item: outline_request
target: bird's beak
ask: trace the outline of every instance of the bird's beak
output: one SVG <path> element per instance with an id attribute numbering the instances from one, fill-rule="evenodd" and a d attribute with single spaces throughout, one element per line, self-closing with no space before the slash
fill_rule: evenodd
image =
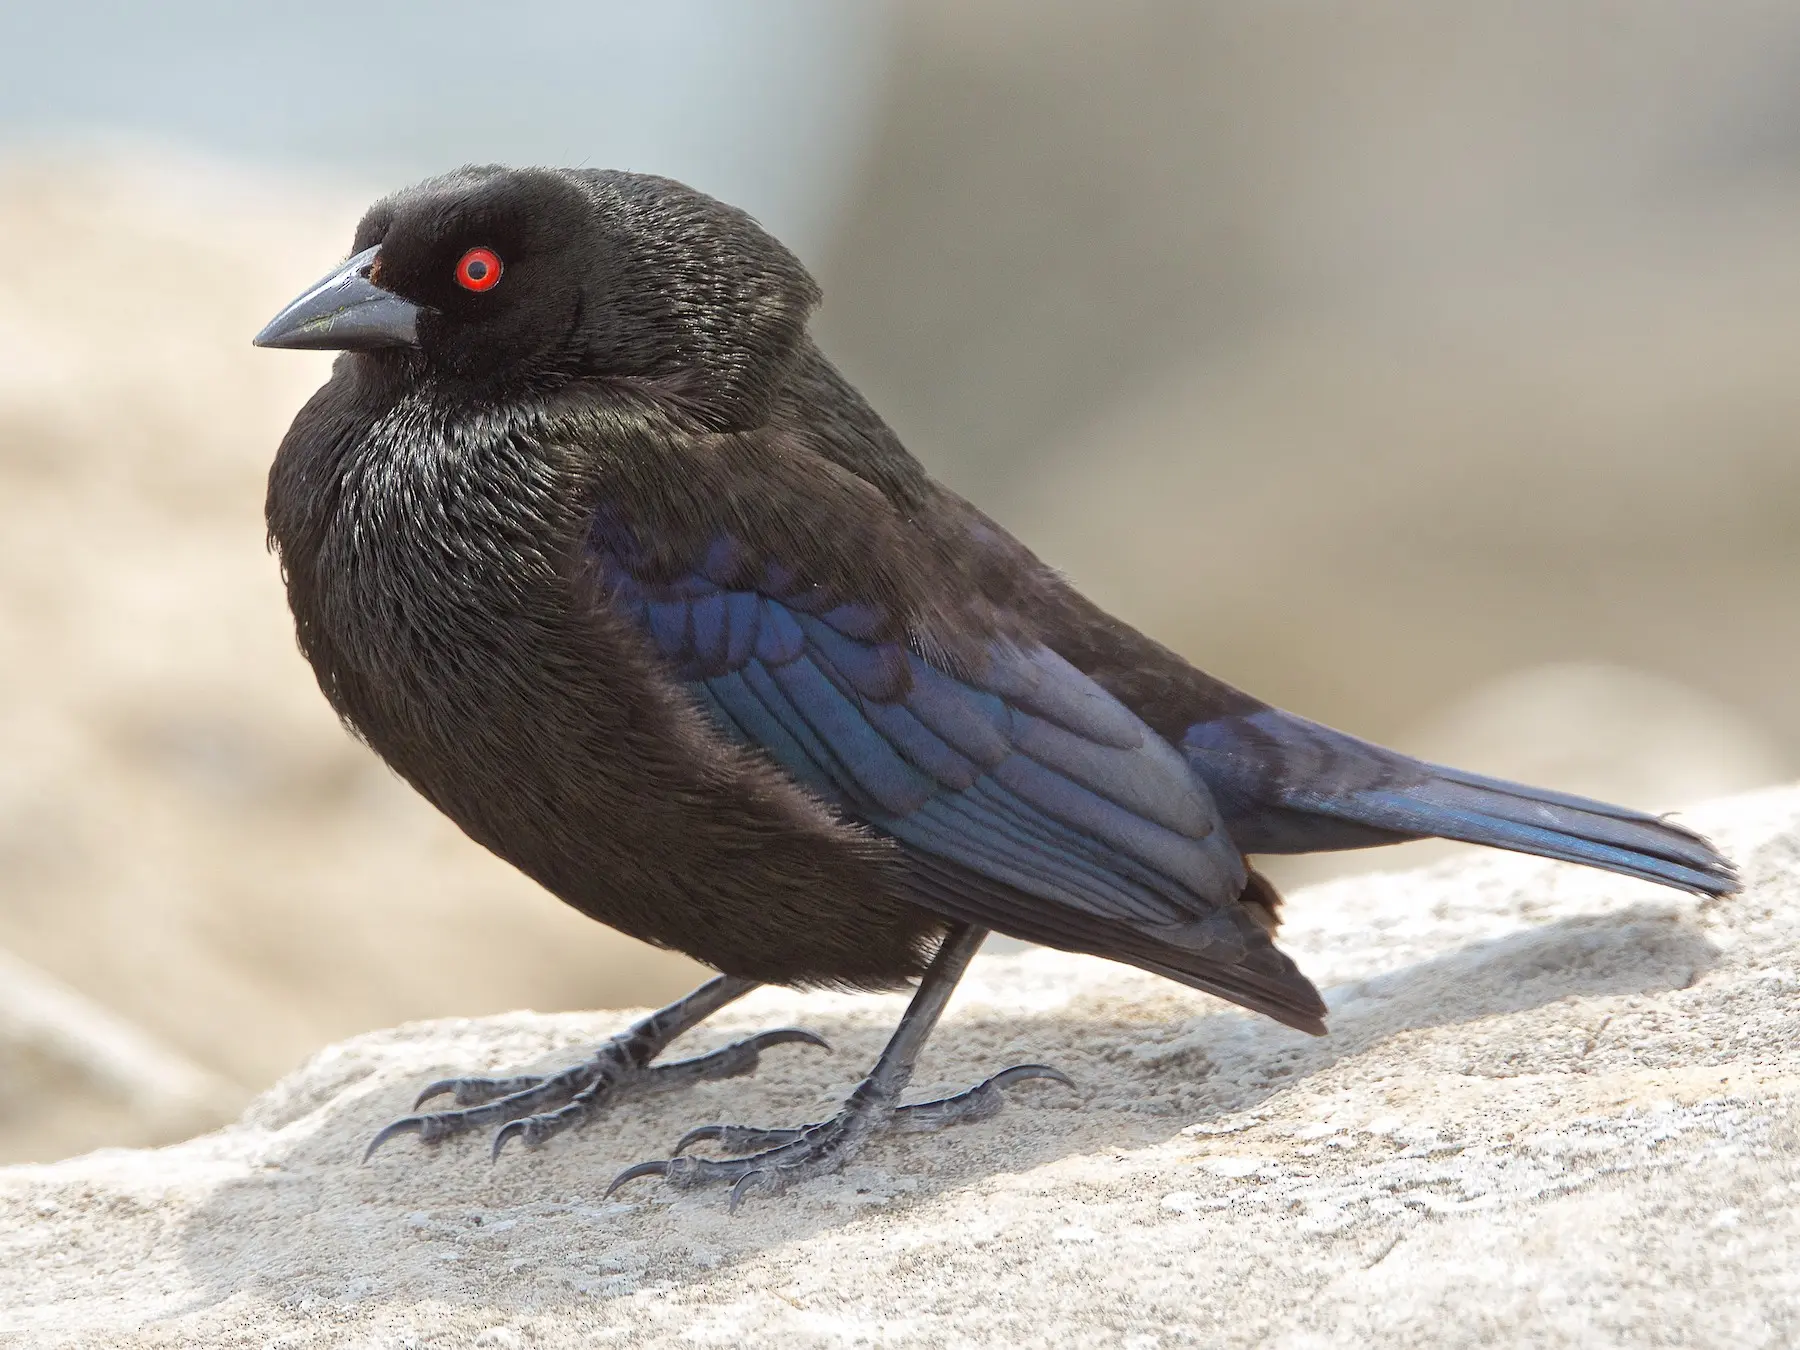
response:
<path id="1" fill-rule="evenodd" d="M 252 340 L 257 347 L 298 349 L 363 350 L 399 346 L 417 346 L 418 306 L 371 282 L 368 274 L 380 251 L 380 245 L 361 251 L 284 308 Z"/>

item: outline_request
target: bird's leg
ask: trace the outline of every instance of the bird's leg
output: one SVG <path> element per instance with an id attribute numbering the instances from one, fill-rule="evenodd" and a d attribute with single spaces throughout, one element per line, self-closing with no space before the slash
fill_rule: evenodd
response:
<path id="1" fill-rule="evenodd" d="M 801 1042 L 830 1048 L 816 1033 L 792 1027 L 765 1031 L 704 1054 L 662 1064 L 651 1062 L 677 1037 L 757 986 L 754 981 L 720 975 L 605 1042 L 587 1060 L 555 1073 L 498 1078 L 470 1077 L 443 1079 L 428 1085 L 415 1100 L 414 1109 L 441 1094 L 452 1093 L 457 1109 L 410 1115 L 391 1122 L 374 1137 L 365 1153 L 365 1161 L 383 1144 L 399 1134 L 414 1133 L 428 1144 L 484 1126 L 501 1125 L 493 1140 L 494 1157 L 515 1136 L 533 1146 L 590 1117 L 597 1109 L 623 1095 L 676 1088 L 700 1081 L 737 1077 L 754 1071 L 762 1049 L 782 1043 Z"/>
<path id="2" fill-rule="evenodd" d="M 799 1180 L 839 1170 L 860 1151 L 870 1136 L 885 1128 L 926 1131 L 990 1116 L 1000 1107 L 1004 1086 L 1031 1078 L 1048 1078 L 1073 1087 L 1066 1075 L 1045 1065 L 1021 1065 L 1004 1070 L 965 1092 L 934 1101 L 898 1107 L 898 1099 L 911 1078 L 917 1058 L 965 969 L 987 935 L 984 929 L 961 924 L 953 928 L 940 947 L 900 1023 L 873 1068 L 831 1120 L 795 1128 L 773 1129 L 719 1125 L 700 1127 L 681 1138 L 671 1159 L 641 1163 L 622 1171 L 608 1187 L 608 1195 L 635 1178 L 656 1174 L 678 1188 L 731 1183 L 730 1207 L 734 1212 L 745 1195 L 754 1191 L 778 1191 Z M 718 1141 L 727 1151 L 749 1156 L 718 1159 L 683 1154 L 688 1145 L 704 1140 Z"/>

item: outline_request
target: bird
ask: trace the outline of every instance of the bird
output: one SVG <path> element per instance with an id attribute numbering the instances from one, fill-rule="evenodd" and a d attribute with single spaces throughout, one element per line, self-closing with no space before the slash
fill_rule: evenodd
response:
<path id="1" fill-rule="evenodd" d="M 259 347 L 337 350 L 330 378 L 297 413 L 270 466 L 265 516 L 302 652 L 342 723 L 471 838 L 595 921 L 708 964 L 718 975 L 556 1073 L 439 1079 L 368 1145 L 411 1134 L 427 1144 L 493 1126 L 493 1157 L 513 1138 L 535 1147 L 631 1093 L 747 1074 L 773 1045 L 824 1043 L 802 1028 L 777 1028 L 684 1060 L 660 1058 L 673 1040 L 760 984 L 915 992 L 890 1041 L 832 1118 L 789 1127 L 705 1124 L 612 1181 L 730 1187 L 730 1204 L 839 1169 L 885 1129 L 931 1130 L 994 1114 L 1005 1090 L 1032 1079 L 1074 1085 L 1052 1065 L 1017 1064 L 940 1101 L 900 1100 L 949 996 L 989 932 L 1133 965 L 1311 1034 L 1325 1034 L 1326 1002 L 1276 942 L 1282 900 L 1254 859 L 1440 837 L 1578 863 L 1713 897 L 1737 889 L 1732 863 L 1688 828 L 1643 812 L 1423 762 L 1276 708 L 1213 677 L 1103 610 L 992 519 L 933 479 L 816 344 L 808 325 L 822 294 L 802 262 L 747 213 L 669 178 L 618 171 L 482 165 L 431 178 L 375 202 L 358 225 L 348 259 L 279 313 L 253 340 Z"/>

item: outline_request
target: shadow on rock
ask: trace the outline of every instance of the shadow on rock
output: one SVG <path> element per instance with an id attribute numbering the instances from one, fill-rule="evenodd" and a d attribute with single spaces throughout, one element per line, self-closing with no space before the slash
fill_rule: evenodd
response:
<path id="1" fill-rule="evenodd" d="M 1180 1096 L 1179 1111 L 1193 1119 L 1249 1108 L 1271 1094 L 1348 1059 L 1369 1054 L 1402 1034 L 1493 1019 L 1568 1002 L 1572 1033 L 1586 1026 L 1577 1008 L 1580 1000 L 1657 993 L 1689 986 L 1718 959 L 1718 949 L 1670 908 L 1643 904 L 1616 913 L 1572 918 L 1477 943 L 1382 974 L 1326 989 L 1331 1035 L 1308 1039 L 1268 1022 L 1227 1014 L 1197 1018 L 1160 1043 L 1138 1049 L 1138 1057 L 1157 1062 L 1190 1055 L 1204 1060 L 1212 1071 Z M 1488 1077 L 1576 1071 L 1587 1046 L 1586 1034 L 1541 1035 L 1434 1039 L 1434 1069 Z"/>
<path id="2" fill-rule="evenodd" d="M 418 1305 L 427 1299 L 527 1316 L 575 1301 L 704 1278 L 722 1264 L 1002 1174 L 1026 1171 L 1070 1156 L 1145 1147 L 1168 1140 L 1178 1129 L 1246 1109 L 1353 1056 L 1416 1053 L 1393 1037 L 1571 1002 L 1567 1021 L 1597 1020 L 1579 999 L 1660 992 L 1689 985 L 1718 955 L 1714 947 L 1671 912 L 1644 906 L 1611 915 L 1575 918 L 1471 946 L 1328 991 L 1334 1034 L 1318 1040 L 1230 1011 L 1193 1012 L 1216 1004 L 1166 983 L 1147 981 L 1110 1000 L 1085 995 L 1047 1014 L 1002 1018 L 951 1015 L 926 1055 L 915 1093 L 973 1081 L 1011 1061 L 1055 1062 L 1081 1085 L 1076 1093 L 1046 1083 L 1019 1087 L 1000 1117 L 935 1135 L 882 1136 L 845 1172 L 775 1197 L 755 1197 L 732 1217 L 720 1192 L 673 1194 L 649 1183 L 602 1202 L 605 1184 L 622 1165 L 661 1156 L 687 1127 L 718 1120 L 777 1125 L 821 1118 L 878 1052 L 889 1028 L 866 1014 L 842 1013 L 813 1023 L 839 1049 L 830 1060 L 803 1051 L 766 1057 L 758 1076 L 621 1102 L 582 1132 L 488 1163 L 486 1139 L 471 1136 L 431 1148 L 395 1148 L 364 1168 L 355 1162 L 370 1135 L 408 1102 L 422 1078 L 387 1067 L 350 1082 L 334 1100 L 264 1141 L 257 1173 L 221 1184 L 184 1228 L 187 1262 L 210 1302 L 251 1287 L 295 1302 Z M 1532 1035 L 1431 1040 L 1434 1055 L 1460 1055 L 1455 1071 L 1490 1076 L 1566 1071 L 1582 1051 L 1581 1038 Z M 726 1027 L 695 1034 L 696 1050 L 736 1033 Z"/>

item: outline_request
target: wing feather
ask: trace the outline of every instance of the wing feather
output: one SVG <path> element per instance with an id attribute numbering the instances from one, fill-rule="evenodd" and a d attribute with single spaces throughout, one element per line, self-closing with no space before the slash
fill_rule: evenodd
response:
<path id="1" fill-rule="evenodd" d="M 722 733 L 757 748 L 846 815 L 896 840 L 909 862 L 910 885 L 919 904 L 1033 940 L 1123 959 L 1316 1031 L 1324 1009 L 1314 989 L 1236 904 L 1248 874 L 1204 783 L 1182 756 L 1102 687 L 1047 648 L 994 639 L 974 670 L 955 668 L 894 637 L 893 617 L 778 564 L 749 565 L 750 549 L 730 540 L 712 543 L 690 572 L 672 579 L 638 575 L 629 551 L 598 549 L 612 605 L 638 626 Z"/>

